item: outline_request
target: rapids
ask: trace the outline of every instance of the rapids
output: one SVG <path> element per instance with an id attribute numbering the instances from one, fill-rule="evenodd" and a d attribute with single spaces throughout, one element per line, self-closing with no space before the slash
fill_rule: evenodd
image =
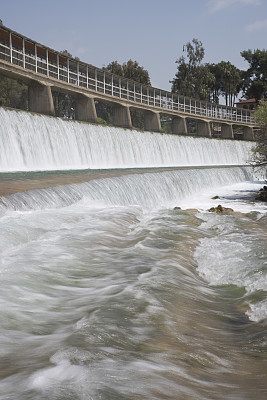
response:
<path id="1" fill-rule="evenodd" d="M 266 264 L 267 213 L 265 204 L 254 201 L 254 194 L 263 184 L 247 164 L 252 146 L 250 142 L 182 137 L 96 126 L 0 108 L 0 182 L 3 194 L 9 182 L 24 180 L 23 191 L 0 196 L 0 400 L 159 400 L 163 399 L 202 400 L 265 400 L 267 395 L 266 323 L 267 319 L 266 293 L 267 289 Z M 236 211 L 229 215 L 214 214 L 206 210 L 219 203 Z M 85 174 L 82 182 L 74 181 L 73 168 Z M 44 183 L 35 189 L 26 183 L 34 178 Z M 53 187 L 54 170 L 62 170 L 64 182 L 58 176 Z M 93 169 L 112 169 L 112 175 L 101 173 Z M 113 168 L 123 169 L 122 175 Z"/>

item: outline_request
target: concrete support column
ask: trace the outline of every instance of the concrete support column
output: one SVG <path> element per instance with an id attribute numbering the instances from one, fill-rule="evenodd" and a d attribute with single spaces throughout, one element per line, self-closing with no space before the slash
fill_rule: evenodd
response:
<path id="1" fill-rule="evenodd" d="M 197 124 L 197 135 L 203 137 L 211 137 L 211 132 L 210 125 L 208 121 L 199 121 L 198 119 Z"/>
<path id="2" fill-rule="evenodd" d="M 162 130 L 161 128 L 160 117 L 159 113 L 156 113 L 152 111 L 145 111 L 144 116 L 144 124 L 145 130 L 153 132 L 161 132 Z"/>
<path id="3" fill-rule="evenodd" d="M 48 85 L 44 85 L 37 82 L 29 86 L 28 94 L 29 106 L 29 110 L 33 112 L 36 112 L 49 115 L 55 115 L 55 110 L 52 95 L 52 91 L 50 86 Z"/>
<path id="4" fill-rule="evenodd" d="M 243 128 L 243 139 L 246 140 L 255 140 L 253 129 L 252 127 L 246 126 L 244 127 Z"/>
<path id="5" fill-rule="evenodd" d="M 96 123 L 98 122 L 96 110 L 94 100 L 92 97 L 86 95 L 82 95 L 76 98 L 76 105 L 75 109 L 76 117 L 77 120 L 82 121 Z"/>
<path id="6" fill-rule="evenodd" d="M 221 137 L 224 138 L 230 139 L 234 139 L 233 129 L 231 124 L 221 124 Z"/>
<path id="7" fill-rule="evenodd" d="M 118 104 L 114 104 L 113 109 L 113 123 L 115 126 L 127 128 L 132 128 L 132 123 L 131 119 L 130 110 L 128 106 L 123 106 Z"/>
<path id="8" fill-rule="evenodd" d="M 186 118 L 180 117 L 173 117 L 172 120 L 172 133 L 175 134 L 187 135 L 188 133 L 187 127 Z"/>

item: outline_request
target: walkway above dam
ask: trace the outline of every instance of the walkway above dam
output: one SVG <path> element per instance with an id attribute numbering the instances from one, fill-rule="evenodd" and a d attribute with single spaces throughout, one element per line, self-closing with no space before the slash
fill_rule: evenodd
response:
<path id="1" fill-rule="evenodd" d="M 95 105 L 95 101 L 105 102 L 113 106 L 113 119 L 114 125 L 128 128 L 132 128 L 132 124 L 130 110 L 139 109 L 144 111 L 145 130 L 161 131 L 160 114 L 166 114 L 172 118 L 172 132 L 178 134 L 187 134 L 186 119 L 192 119 L 196 121 L 199 136 L 211 137 L 210 122 L 220 123 L 222 138 L 233 138 L 233 125 L 243 126 L 244 139 L 253 140 L 254 136 L 253 131 L 254 124 L 252 111 L 210 103 L 190 98 L 141 84 L 114 74 L 67 56 L 63 53 L 51 49 L 5 27 L 0 25 L 0 73 L 15 79 L 20 79 L 29 85 L 29 107 L 30 111 L 53 115 L 55 112 L 52 95 L 52 90 L 71 94 L 76 100 L 76 119 L 83 121 L 98 123 Z"/>

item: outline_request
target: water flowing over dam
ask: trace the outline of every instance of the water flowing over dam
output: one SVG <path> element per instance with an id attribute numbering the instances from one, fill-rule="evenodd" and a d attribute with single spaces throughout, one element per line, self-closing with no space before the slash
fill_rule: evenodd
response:
<path id="1" fill-rule="evenodd" d="M 41 400 L 46 399 L 93 400 L 157 400 L 164 399 L 213 400 L 265 400 L 267 395 L 266 329 L 267 313 L 266 292 L 267 288 L 266 265 L 267 212 L 265 203 L 254 201 L 255 193 L 263 184 L 262 176 L 249 165 L 254 142 L 179 136 L 100 126 L 0 108 L 0 295 L 1 313 L 0 336 L 0 399 Z M 234 211 L 223 214 L 206 211 L 219 204 Z"/>
<path id="2" fill-rule="evenodd" d="M 242 165 L 248 162 L 253 142 L 226 140 L 221 140 L 144 132 L 140 132 L 112 127 L 104 127 L 71 121 L 18 111 L 8 111 L 1 108 L 0 113 L 1 122 L 0 129 L 0 146 L 1 152 L 0 171 L 62 170 L 67 169 L 137 168 L 154 167 L 185 166 L 225 165 Z"/>

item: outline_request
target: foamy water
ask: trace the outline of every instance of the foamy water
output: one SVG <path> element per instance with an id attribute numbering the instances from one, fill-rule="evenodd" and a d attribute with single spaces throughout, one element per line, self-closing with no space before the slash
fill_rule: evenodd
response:
<path id="1" fill-rule="evenodd" d="M 262 185 L 249 167 L 198 168 L 135 174 L 91 180 L 87 182 L 34 190 L 2 197 L 0 204 L 0 306 L 0 399 L 41 400 L 47 399 L 88 400 L 136 399 L 249 400 L 265 400 L 267 394 L 266 377 L 266 262 L 267 215 L 265 203 L 253 201 L 253 195 Z M 33 149 L 31 157 L 25 156 L 23 162 L 10 153 L 9 170 L 46 167 L 48 161 L 33 164 Z M 23 131 L 32 147 L 32 129 L 39 133 L 37 123 L 42 117 L 22 115 L 22 127 L 28 119 L 30 133 Z M 190 164 L 204 156 L 191 146 L 191 138 L 183 138 Z M 235 209 L 232 215 L 217 215 L 206 210 L 219 204 Z M 66 122 L 44 116 L 45 125 L 65 126 Z M 234 150 L 237 142 L 232 142 L 229 164 L 238 163 Z M 247 155 L 247 146 L 236 145 L 243 163 Z M 168 144 L 179 150 L 180 138 L 171 137 Z M 106 161 L 113 159 L 114 153 L 106 148 Z M 158 146 L 163 135 L 151 134 Z M 51 149 L 44 142 L 42 152 L 47 156 Z M 228 141 L 215 141 L 227 151 Z M 74 130 L 87 125 L 71 123 Z M 62 139 L 68 141 L 68 135 L 62 130 Z M 152 148 L 147 147 L 142 156 L 146 161 L 146 152 Z M 123 135 L 125 130 L 117 130 L 117 136 Z M 212 199 L 217 194 L 221 199 Z"/>

